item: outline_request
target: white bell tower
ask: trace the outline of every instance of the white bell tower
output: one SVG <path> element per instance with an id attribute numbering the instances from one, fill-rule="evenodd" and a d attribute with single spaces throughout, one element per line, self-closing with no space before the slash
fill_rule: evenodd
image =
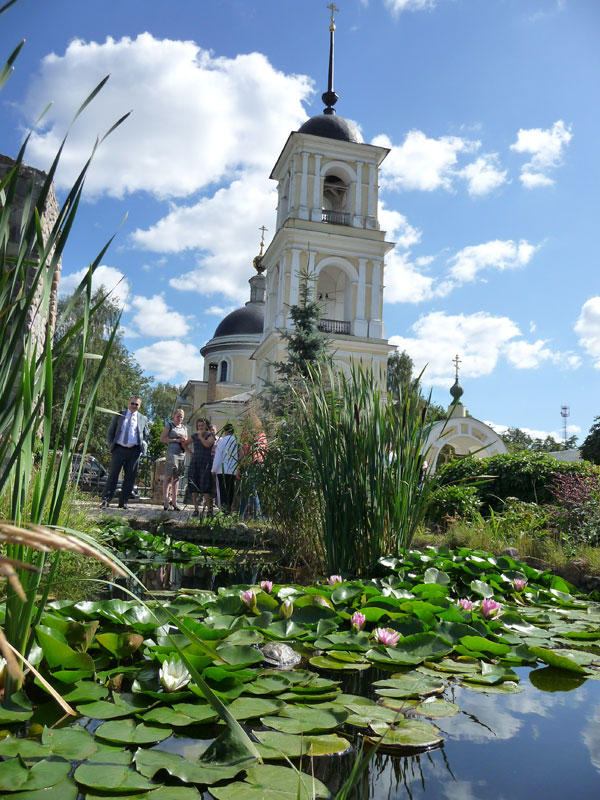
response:
<path id="1" fill-rule="evenodd" d="M 339 96 L 333 91 L 334 16 L 335 6 L 331 3 L 331 10 L 328 90 L 322 97 L 326 107 L 322 114 L 310 119 L 290 135 L 269 177 L 279 182 L 276 232 L 261 262 L 266 270 L 266 300 L 263 338 L 253 356 L 257 363 L 257 389 L 272 378 L 269 362 L 285 359 L 285 345 L 278 331 L 292 327 L 288 308 L 298 302 L 300 274 L 311 276 L 314 293 L 322 308 L 320 328 L 331 340 L 334 359 L 342 369 L 348 370 L 352 360 L 373 368 L 374 374 L 384 383 L 388 354 L 392 349 L 385 338 L 382 316 L 384 257 L 395 246 L 386 240 L 378 221 L 378 170 L 389 149 L 363 143 L 359 130 L 349 121 L 336 115 L 333 107 Z"/>

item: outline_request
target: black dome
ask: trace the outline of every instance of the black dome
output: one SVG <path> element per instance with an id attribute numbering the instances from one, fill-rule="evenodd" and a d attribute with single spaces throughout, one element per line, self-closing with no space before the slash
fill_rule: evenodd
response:
<path id="1" fill-rule="evenodd" d="M 225 317 L 218 326 L 214 334 L 213 338 L 245 334 L 257 334 L 263 332 L 264 314 L 264 305 L 255 305 L 251 304 L 235 310 Z"/>
<path id="2" fill-rule="evenodd" d="M 354 124 L 343 118 L 334 114 L 322 114 L 313 117 L 306 121 L 298 130 L 299 133 L 306 133 L 327 138 L 357 143 L 362 143 L 362 137 L 358 129 Z"/>

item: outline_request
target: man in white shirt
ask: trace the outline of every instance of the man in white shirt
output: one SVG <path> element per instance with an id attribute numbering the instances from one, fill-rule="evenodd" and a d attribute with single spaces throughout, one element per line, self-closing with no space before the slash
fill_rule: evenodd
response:
<path id="1" fill-rule="evenodd" d="M 147 451 L 147 443 L 149 436 L 149 427 L 147 418 L 139 412 L 141 400 L 135 395 L 131 395 L 128 408 L 115 415 L 112 419 L 107 432 L 107 443 L 111 453 L 111 461 L 108 477 L 101 504 L 103 508 L 107 508 L 116 490 L 120 472 L 123 468 L 124 475 L 119 502 L 119 508 L 127 508 L 127 503 L 137 476 L 140 456 Z"/>

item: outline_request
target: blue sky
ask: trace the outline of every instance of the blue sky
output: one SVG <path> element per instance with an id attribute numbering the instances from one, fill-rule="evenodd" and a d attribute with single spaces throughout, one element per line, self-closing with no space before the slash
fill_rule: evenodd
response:
<path id="1" fill-rule="evenodd" d="M 339 114 L 359 123 L 364 140 L 392 147 L 380 176 L 380 223 L 397 245 L 386 263 L 384 319 L 388 338 L 411 355 L 438 403 L 447 404 L 454 373 L 451 358 L 460 353 L 464 401 L 472 415 L 496 424 L 561 435 L 561 405 L 570 406 L 569 431 L 584 437 L 600 407 L 597 390 L 600 364 L 600 292 L 597 255 L 600 105 L 598 101 L 600 2 L 585 0 L 338 0 L 335 77 Z M 89 175 L 85 201 L 63 262 L 63 287 L 67 290 L 112 233 L 119 232 L 98 276 L 107 285 L 119 283 L 127 345 L 148 373 L 177 383 L 202 376 L 201 346 L 209 339 L 223 314 L 245 302 L 262 224 L 273 232 L 276 188 L 267 177 L 290 131 L 321 111 L 328 57 L 328 13 L 325 0 L 104 0 L 99 4 L 76 0 L 21 0 L 0 19 L 0 42 L 4 58 L 23 37 L 27 42 L 1 98 L 0 152 L 12 155 L 49 100 L 55 103 L 33 135 L 26 161 L 45 169 L 79 104 L 106 73 L 112 77 L 70 132 L 57 187 L 60 196 L 100 135 L 122 114 L 133 111 L 127 122 L 101 146 Z"/>

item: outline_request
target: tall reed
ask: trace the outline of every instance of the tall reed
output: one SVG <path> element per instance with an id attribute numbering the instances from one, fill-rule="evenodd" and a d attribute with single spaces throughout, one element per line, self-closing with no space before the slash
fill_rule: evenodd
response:
<path id="1" fill-rule="evenodd" d="M 48 552 L 64 549 L 77 550 L 78 545 L 69 546 L 69 538 L 38 526 L 57 526 L 70 476 L 72 455 L 78 441 L 87 446 L 86 430 L 95 408 L 97 389 L 117 327 L 112 332 L 104 354 L 88 353 L 89 322 L 102 303 L 91 304 L 92 278 L 111 241 L 102 249 L 74 294 L 71 302 L 84 295 L 84 315 L 68 328 L 58 324 L 59 336 L 54 338 L 49 320 L 55 275 L 77 212 L 90 159 L 85 164 L 67 196 L 50 231 L 44 236 L 41 222 L 65 142 L 61 146 L 39 191 L 31 180 L 21 211 L 17 209 L 18 191 L 24 180 L 24 159 L 28 136 L 6 176 L 0 183 L 0 494 L 9 495 L 9 519 L 19 533 L 5 538 L 5 560 L 16 572 L 7 587 L 4 633 L 11 647 L 26 657 L 31 641 L 31 633 L 40 617 L 49 593 L 58 554 L 39 598 L 40 583 Z M 52 424 L 53 378 L 58 363 L 76 349 L 76 367 L 71 376 L 57 426 Z M 20 45 L 11 55 L 0 75 L 0 88 L 11 73 Z M 22 678 L 9 675 L 6 685 L 7 696 L 19 688 Z M 87 370 L 93 371 L 92 390 L 82 397 L 82 387 Z M 106 557 L 104 549 L 90 546 L 89 537 L 78 537 L 87 541 L 86 554 Z M 75 119 L 103 86 L 106 79 L 97 86 L 77 112 Z M 38 339 L 32 330 L 35 320 L 44 321 L 38 328 L 46 332 Z M 41 451 L 35 456 L 41 438 Z"/>
<path id="2" fill-rule="evenodd" d="M 396 403 L 388 401 L 372 371 L 354 365 L 348 378 L 330 369 L 311 369 L 304 389 L 295 392 L 302 451 L 311 480 L 315 502 L 314 513 L 318 520 L 318 548 L 326 569 L 332 573 L 353 574 L 368 572 L 381 556 L 397 553 L 400 548 L 407 547 L 424 516 L 430 496 L 430 483 L 422 480 L 426 455 L 424 447 L 433 423 L 426 422 L 426 407 L 419 398 L 418 388 L 407 393 Z"/>

